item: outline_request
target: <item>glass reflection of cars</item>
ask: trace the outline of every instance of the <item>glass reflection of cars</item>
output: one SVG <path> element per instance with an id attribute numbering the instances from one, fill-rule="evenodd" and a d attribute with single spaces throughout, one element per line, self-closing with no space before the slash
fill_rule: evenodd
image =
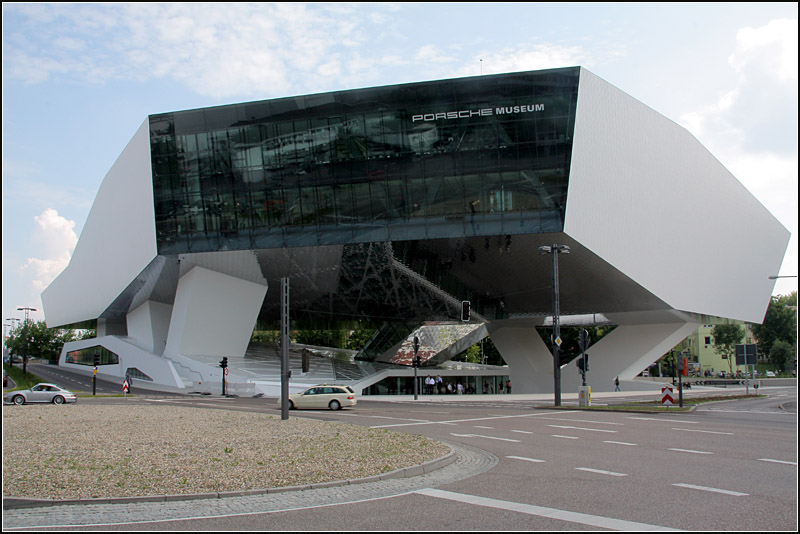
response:
<path id="1" fill-rule="evenodd" d="M 77 402 L 77 395 L 72 392 L 53 384 L 45 383 L 40 383 L 29 389 L 14 391 L 5 394 L 3 398 L 3 403 L 12 403 L 17 405 L 21 405 L 31 403 L 51 403 L 56 404 L 73 403 Z"/>

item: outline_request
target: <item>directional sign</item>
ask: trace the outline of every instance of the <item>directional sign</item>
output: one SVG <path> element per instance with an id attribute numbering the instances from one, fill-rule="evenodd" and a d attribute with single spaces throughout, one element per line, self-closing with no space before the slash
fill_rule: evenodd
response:
<path id="1" fill-rule="evenodd" d="M 666 386 L 668 387 L 662 387 L 662 405 L 672 405 L 674 404 L 672 387 Z"/>
<path id="2" fill-rule="evenodd" d="M 129 391 L 129 384 L 127 380 L 124 380 L 122 386 L 123 392 L 126 393 Z"/>

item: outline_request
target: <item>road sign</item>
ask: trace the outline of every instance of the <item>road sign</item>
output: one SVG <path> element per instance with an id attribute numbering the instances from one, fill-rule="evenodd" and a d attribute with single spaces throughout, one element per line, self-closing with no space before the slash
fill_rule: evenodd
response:
<path id="1" fill-rule="evenodd" d="M 755 365 L 757 362 L 757 344 L 736 344 L 735 349 L 736 365 Z"/>
<path id="2" fill-rule="evenodd" d="M 129 384 L 127 380 L 124 380 L 122 386 L 123 392 L 126 393 L 129 391 Z"/>
<path id="3" fill-rule="evenodd" d="M 227 367 L 223 369 L 223 372 L 226 377 L 228 374 L 228 369 Z"/>
<path id="4" fill-rule="evenodd" d="M 561 343 L 562 345 L 562 340 L 560 336 L 557 336 L 555 340 L 556 346 L 557 344 L 560 348 Z"/>
<path id="5" fill-rule="evenodd" d="M 672 405 L 674 404 L 672 387 L 668 386 L 662 388 L 662 405 Z"/>

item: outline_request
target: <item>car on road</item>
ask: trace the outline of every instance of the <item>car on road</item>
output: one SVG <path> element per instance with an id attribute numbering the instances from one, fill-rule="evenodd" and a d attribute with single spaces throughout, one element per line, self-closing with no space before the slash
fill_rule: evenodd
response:
<path id="1" fill-rule="evenodd" d="M 774 372 L 772 371 L 766 371 L 766 376 L 769 377 L 774 377 L 776 376 Z"/>
<path id="2" fill-rule="evenodd" d="M 51 403 L 56 404 L 73 403 L 77 403 L 77 395 L 72 392 L 54 384 L 45 383 L 41 383 L 25 390 L 12 391 L 3 395 L 3 403 L 21 405 L 31 403 Z"/>
<path id="3" fill-rule="evenodd" d="M 328 408 L 332 410 L 338 410 L 344 407 L 351 407 L 357 405 L 357 400 L 354 390 L 348 386 L 323 384 L 311 387 L 299 393 L 289 395 L 289 409 L 323 409 Z M 277 406 L 281 407 L 281 400 L 279 397 Z"/>

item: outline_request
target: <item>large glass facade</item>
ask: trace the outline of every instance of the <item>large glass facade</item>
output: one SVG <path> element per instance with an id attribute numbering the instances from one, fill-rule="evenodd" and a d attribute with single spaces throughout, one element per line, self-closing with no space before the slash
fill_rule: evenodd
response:
<path id="1" fill-rule="evenodd" d="M 579 68 L 562 69 L 458 79 L 337 92 L 154 115 L 149 117 L 157 235 L 159 254 L 373 242 L 541 233 L 562 231 L 577 97 Z"/>

